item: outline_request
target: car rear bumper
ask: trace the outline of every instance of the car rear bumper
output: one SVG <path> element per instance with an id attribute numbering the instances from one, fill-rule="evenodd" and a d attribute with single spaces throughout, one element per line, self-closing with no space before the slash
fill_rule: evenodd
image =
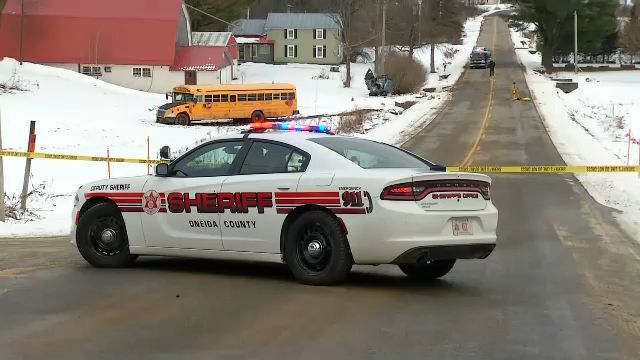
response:
<path id="1" fill-rule="evenodd" d="M 410 261 L 413 257 L 428 253 L 439 258 L 483 258 L 489 255 L 496 245 L 497 234 L 498 211 L 490 201 L 485 209 L 469 211 L 425 211 L 417 206 L 410 206 L 406 203 L 398 202 L 379 202 L 370 215 L 363 215 L 342 216 L 348 231 L 347 235 L 355 264 L 377 264 L 396 263 L 400 261 Z M 472 229 L 471 234 L 454 234 L 453 223 L 462 219 L 466 220 Z"/>
<path id="2" fill-rule="evenodd" d="M 416 264 L 423 263 L 434 260 L 461 259 L 483 259 L 489 256 L 496 246 L 494 242 L 487 244 L 450 245 L 430 246 L 426 246 L 409 249 L 392 261 L 393 264 Z"/>

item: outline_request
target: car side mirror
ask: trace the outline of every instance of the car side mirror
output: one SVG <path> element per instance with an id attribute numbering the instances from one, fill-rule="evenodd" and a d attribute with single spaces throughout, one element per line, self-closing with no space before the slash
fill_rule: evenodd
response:
<path id="1" fill-rule="evenodd" d="M 169 146 L 163 146 L 159 151 L 160 158 L 166 160 L 170 160 L 171 156 L 171 150 Z"/>
<path id="2" fill-rule="evenodd" d="M 168 164 L 164 163 L 159 163 L 161 164 L 157 164 L 155 168 L 155 175 L 158 176 L 168 176 L 169 172 L 169 168 Z"/>

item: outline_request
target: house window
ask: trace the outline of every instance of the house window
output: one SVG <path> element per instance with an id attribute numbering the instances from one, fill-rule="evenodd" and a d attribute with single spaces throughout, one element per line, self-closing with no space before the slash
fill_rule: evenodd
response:
<path id="1" fill-rule="evenodd" d="M 285 45 L 286 52 L 285 57 L 292 58 L 298 57 L 297 56 L 297 45 Z"/>
<path id="2" fill-rule="evenodd" d="M 326 39 L 326 30 L 324 29 L 315 29 L 314 39 Z"/>
<path id="3" fill-rule="evenodd" d="M 133 76 L 136 77 L 141 77 L 142 75 L 142 68 L 136 67 L 134 67 L 133 70 Z"/>
<path id="4" fill-rule="evenodd" d="M 238 47 L 239 51 L 239 59 L 244 60 L 245 60 L 245 45 L 241 45 Z"/>
<path id="5" fill-rule="evenodd" d="M 142 76 L 145 77 L 151 77 L 151 68 L 142 68 Z"/>
<path id="6" fill-rule="evenodd" d="M 82 69 L 82 74 L 87 75 L 91 75 L 91 67 L 89 66 L 83 66 Z"/>
<path id="7" fill-rule="evenodd" d="M 295 39 L 296 37 L 296 32 L 298 32 L 294 29 L 285 29 L 285 38 L 288 39 Z"/>
<path id="8" fill-rule="evenodd" d="M 270 50 L 271 46 L 269 45 L 259 45 L 259 53 L 262 55 L 270 55 L 271 51 Z"/>
<path id="9" fill-rule="evenodd" d="M 326 58 L 326 46 L 320 45 L 316 45 L 318 46 L 313 46 L 314 57 L 317 58 Z"/>
<path id="10" fill-rule="evenodd" d="M 258 45 L 252 45 L 251 48 L 251 57 L 254 58 L 258 56 Z"/>
<path id="11" fill-rule="evenodd" d="M 110 66 L 105 66 L 104 68 L 104 72 L 107 73 L 111 73 L 112 71 L 112 67 Z"/>

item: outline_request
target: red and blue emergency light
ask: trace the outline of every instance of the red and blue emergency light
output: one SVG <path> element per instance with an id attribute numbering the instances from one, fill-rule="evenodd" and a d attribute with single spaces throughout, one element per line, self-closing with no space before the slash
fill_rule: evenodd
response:
<path id="1" fill-rule="evenodd" d="M 258 131 L 275 130 L 297 132 L 311 132 L 324 133 L 331 134 L 331 126 L 324 124 L 313 125 L 309 124 L 301 124 L 294 122 L 255 122 L 250 124 L 250 129 L 257 132 Z"/>

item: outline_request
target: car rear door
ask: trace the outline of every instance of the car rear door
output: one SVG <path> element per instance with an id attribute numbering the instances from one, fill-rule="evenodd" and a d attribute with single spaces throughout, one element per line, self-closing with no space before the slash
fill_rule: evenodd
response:
<path id="1" fill-rule="evenodd" d="M 242 138 L 209 143 L 194 150 L 174 162 L 170 168 L 170 176 L 162 177 L 154 176 L 144 185 L 144 212 L 141 220 L 147 246 L 171 248 L 217 250 L 222 250 L 221 232 L 219 211 L 224 209 L 219 196 L 222 184 L 238 165 L 240 158 L 239 154 L 244 144 Z"/>
<path id="2" fill-rule="evenodd" d="M 295 198 L 299 180 L 311 159 L 309 154 L 297 148 L 283 143 L 265 140 L 252 140 L 247 155 L 237 175 L 226 178 L 222 185 L 222 191 L 226 196 L 233 197 L 236 207 L 235 211 L 226 211 L 220 214 L 220 223 L 222 235 L 222 240 L 225 250 L 271 253 L 280 253 L 280 237 L 282 226 L 287 214 L 297 205 L 303 205 Z"/>

